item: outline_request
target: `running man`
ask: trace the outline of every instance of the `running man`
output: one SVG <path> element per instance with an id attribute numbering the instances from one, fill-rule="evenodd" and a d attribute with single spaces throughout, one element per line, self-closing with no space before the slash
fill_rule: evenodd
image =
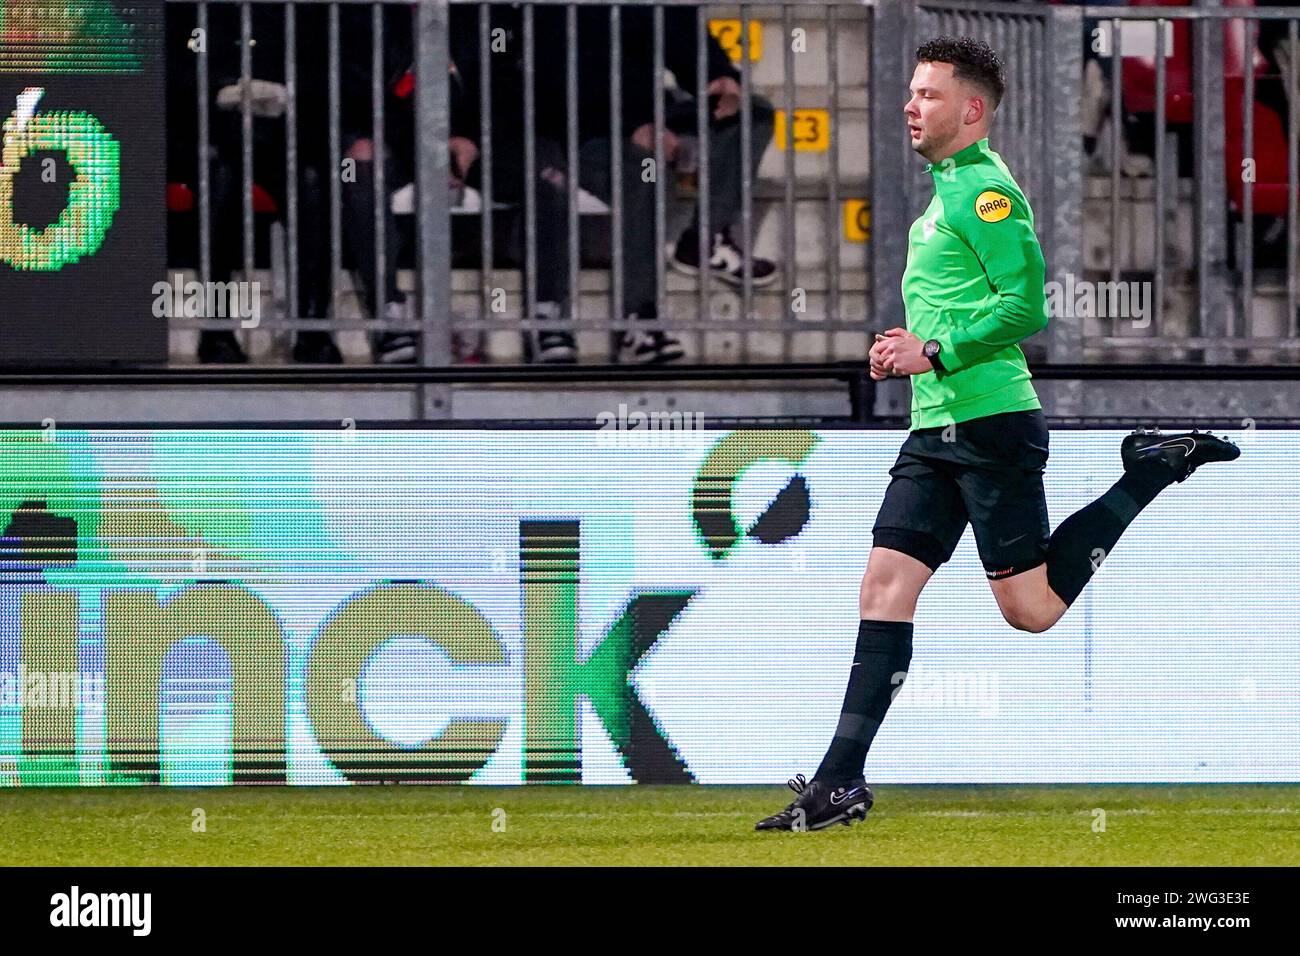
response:
<path id="1" fill-rule="evenodd" d="M 1002 61 L 985 43 L 969 38 L 940 37 L 920 45 L 905 113 L 913 149 L 928 161 L 936 192 L 923 215 L 910 227 L 908 259 L 902 282 L 908 329 L 893 328 L 878 336 L 869 354 L 872 379 L 912 375 L 911 431 L 898 456 L 873 529 L 873 544 L 860 592 L 860 626 L 842 711 L 830 748 L 810 782 L 799 774 L 789 785 L 799 796 L 784 810 L 757 823 L 756 830 L 817 829 L 866 817 L 874 798 L 863 777 L 867 751 L 910 664 L 915 604 L 929 577 L 951 556 L 969 521 L 995 598 L 1008 624 L 1034 634 L 1049 629 L 1065 613 L 1132 520 L 1165 488 L 1207 462 L 1231 461 L 1241 454 L 1235 445 L 1200 431 L 1166 436 L 1152 429 L 1132 433 L 1121 444 L 1123 475 L 1107 492 L 1050 531 L 1042 477 L 1048 457 L 1049 432 L 1019 342 L 1046 327 L 1045 267 L 1029 203 L 986 136 L 1005 87 Z"/>

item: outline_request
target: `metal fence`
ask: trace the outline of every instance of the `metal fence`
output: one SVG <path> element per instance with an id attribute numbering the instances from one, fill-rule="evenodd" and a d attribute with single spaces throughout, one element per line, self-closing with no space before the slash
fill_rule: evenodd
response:
<path id="1" fill-rule="evenodd" d="M 487 335 L 493 343 L 538 329 L 577 332 L 587 361 L 604 361 L 612 331 L 663 328 L 690 341 L 688 359 L 737 362 L 863 359 L 871 330 L 904 322 L 899 288 L 909 224 L 925 205 L 929 187 L 899 117 L 918 39 L 941 33 L 974 34 L 991 42 L 1008 64 L 1008 92 L 993 128 L 994 140 L 1034 206 L 1051 282 L 1108 295 L 1129 284 L 1147 288 L 1148 311 L 1063 308 L 1028 350 L 1053 362 L 1266 361 L 1293 360 L 1297 338 L 1297 30 L 1300 8 L 1068 6 L 923 0 L 697 5 L 687 0 L 583 0 L 518 4 L 429 0 L 411 5 L 377 2 L 170 0 L 220 47 L 222 28 L 238 43 L 239 266 L 247 277 L 269 256 L 279 304 L 265 330 L 419 332 L 419 363 L 438 368 L 465 357 L 456 350 Z M 712 36 L 727 47 L 739 77 L 735 234 L 743 259 L 734 290 L 700 270 L 690 279 L 674 274 L 670 242 L 693 214 L 704 237 L 712 234 L 718 133 L 711 129 L 707 61 Z M 274 215 L 285 239 L 259 258 L 254 17 L 270 11 L 282 26 L 284 201 Z M 455 33 L 467 24 L 479 63 L 479 185 L 473 204 L 457 203 L 447 188 L 454 94 L 449 84 L 419 78 L 448 76 Z M 632 216 L 623 184 L 639 157 L 623 148 L 624 65 L 647 46 L 651 52 L 653 201 L 644 223 Z M 213 275 L 213 83 L 207 55 L 195 56 L 195 220 L 196 270 L 204 282 Z M 408 14 L 414 84 L 409 184 L 393 171 L 387 39 Z M 346 142 L 360 133 L 373 144 L 371 255 L 345 262 Z M 517 8 L 523 136 L 494 115 L 496 17 Z M 671 172 L 665 145 L 670 93 L 693 112 L 698 141 L 696 182 Z M 1090 157 L 1083 152 L 1085 76 L 1098 65 L 1110 80 L 1111 140 Z M 302 114 L 309 107 L 324 118 L 320 214 L 304 225 Z M 693 88 L 673 90 L 666 62 L 666 18 L 690 17 L 696 67 Z M 304 241 L 321 243 L 324 230 L 329 314 L 303 315 Z M 596 170 L 606 183 L 603 200 L 582 173 L 592 130 L 578 128 L 587 102 L 605 101 L 610 131 Z M 538 84 L 562 91 L 564 124 L 556 157 L 538 154 Z M 579 25 L 596 16 L 607 32 L 606 76 L 580 75 Z M 563 229 L 548 231 L 537 176 L 555 158 L 561 168 Z M 653 318 L 630 318 L 626 294 L 630 264 L 652 274 Z M 539 315 L 539 278 L 556 258 L 563 262 L 563 315 Z M 416 311 L 409 317 L 384 316 L 386 277 L 398 260 Z M 394 247 L 393 204 L 412 190 L 410 242 Z M 370 108 L 365 129 L 344 128 L 343 101 L 359 96 Z M 518 195 L 501 195 L 496 168 L 520 165 Z M 1131 139 L 1150 139 L 1150 169 L 1134 171 Z M 776 282 L 760 288 L 753 266 L 759 256 L 775 262 Z M 344 275 L 360 272 L 374 303 L 363 309 Z M 1258 69 L 1260 24 L 1281 40 Z M 219 320 L 173 319 L 173 328 L 229 329 Z M 1284 94 L 1282 107 L 1260 106 L 1259 90 L 1271 84 Z M 539 33 L 558 16 L 562 41 L 539 46 Z M 625 25 L 644 15 L 649 21 L 629 44 Z M 538 236 L 562 235 L 564 257 Z M 322 38 L 304 50 L 307 24 Z M 345 48 L 364 46 L 363 64 Z M 760 126 L 776 132 L 770 149 Z"/>
<path id="2" fill-rule="evenodd" d="M 866 355 L 867 244 L 842 240 L 842 207 L 847 198 L 867 208 L 867 163 L 865 149 L 842 148 L 843 117 L 865 142 L 870 9 L 856 2 L 698 6 L 685 1 L 517 4 L 427 1 L 410 6 L 367 2 L 368 16 L 349 18 L 368 31 L 369 126 L 365 131 L 344 128 L 349 10 L 358 4 L 298 0 L 272 4 L 237 2 L 241 268 L 246 277 L 257 271 L 257 122 L 254 19 L 270 9 L 283 27 L 284 241 L 270 250 L 273 265 L 283 265 L 276 315 L 261 322 L 261 330 L 420 332 L 420 362 L 442 367 L 453 360 L 453 345 L 483 334 L 534 330 L 597 333 L 664 328 L 695 336 L 695 358 L 707 357 L 703 335 L 728 336 L 729 361 L 792 360 L 792 336 L 821 336 L 822 352 L 801 358 L 832 359 Z M 563 75 L 565 122 L 560 161 L 570 174 L 584 166 L 579 122 L 596 79 L 584 75 L 579 87 L 578 21 L 608 23 L 608 146 L 605 203 L 594 202 L 580 175 L 563 176 L 567 315 L 539 318 L 538 86 L 542 73 Z M 733 228 L 743 258 L 735 290 L 722 289 L 706 268 L 689 280 L 669 275 L 670 224 L 694 214 L 706 238 L 724 224 L 709 221 L 718 134 L 711 130 L 707 56 L 712 35 L 726 42 L 739 75 L 738 136 L 731 137 L 740 195 Z M 654 319 L 629 318 L 626 191 L 620 187 L 633 157 L 623 148 L 624 17 L 648 15 L 654 107 L 652 220 L 634 225 L 652 235 Z M 392 181 L 390 63 L 384 63 L 394 12 L 408 10 L 414 47 L 414 256 L 411 264 L 418 312 L 411 320 L 386 318 L 379 307 L 397 250 L 391 247 L 393 194 L 409 184 Z M 447 83 L 421 83 L 422 76 L 447 77 L 454 30 L 464 31 L 469 8 L 478 56 L 477 107 L 481 118 L 477 202 L 458 209 L 445 186 L 449 176 L 448 134 L 454 105 Z M 304 233 L 300 184 L 303 102 L 325 103 L 325 152 L 322 203 L 327 206 L 329 317 L 302 315 Z M 694 112 L 699 145 L 694 198 L 680 199 L 665 155 L 665 18 L 690 17 L 697 60 L 694 88 L 676 94 Z M 350 319 L 343 302 L 347 134 L 366 133 L 377 160 L 370 164 L 373 250 L 360 281 L 375 290 L 373 304 Z M 213 79 L 206 54 L 195 57 L 197 271 L 203 282 L 213 275 Z M 523 155 L 503 155 L 501 122 L 494 115 L 497 11 L 518 6 Z M 224 48 L 214 12 L 233 5 L 225 0 L 169 0 L 169 6 L 191 8 L 208 50 Z M 753 269 L 756 248 L 767 248 L 778 269 L 776 290 L 758 292 Z M 562 16 L 564 49 L 538 48 L 538 18 Z M 503 202 L 495 167 L 522 163 L 522 190 Z M 301 50 L 303 24 L 324 10 L 324 49 Z M 499 253 L 504 225 L 518 222 L 522 248 L 514 259 Z M 762 104 L 754 74 L 763 61 L 750 44 L 771 42 Z M 229 323 L 203 319 L 174 319 L 172 327 L 205 330 L 230 329 Z M 304 60 L 324 59 L 314 74 L 320 88 L 302 89 Z M 807 154 L 801 123 L 821 121 L 816 148 Z M 755 125 L 768 122 L 781 146 L 757 155 L 767 144 Z M 835 332 L 852 338 L 837 354 L 825 344 Z M 820 246 L 817 264 L 804 268 L 801 250 Z"/>
<path id="3" fill-rule="evenodd" d="M 1196 7 L 1085 7 L 1093 46 L 1109 63 L 1112 124 L 1123 116 L 1130 129 L 1150 131 L 1152 168 L 1149 177 L 1125 168 L 1126 136 L 1111 136 L 1105 222 L 1109 249 L 1108 261 L 1095 263 L 1113 284 L 1127 271 L 1153 282 L 1152 314 L 1136 323 L 1119 321 L 1094 331 L 1095 342 L 1110 354 L 1145 345 L 1139 354 L 1210 362 L 1294 360 L 1297 338 L 1297 81 L 1297 7 L 1220 6 L 1218 2 Z M 1273 233 L 1268 266 L 1257 269 L 1257 236 Z M 1267 56 L 1260 40 L 1264 25 L 1273 38 Z M 1270 103 L 1259 98 L 1266 86 L 1276 95 Z M 1150 220 L 1150 236 L 1140 235 L 1139 223 Z"/>
<path id="4" fill-rule="evenodd" d="M 1006 161 L 1036 213 L 1035 224 L 1051 274 L 1077 271 L 1082 167 L 1078 155 L 1077 94 L 1080 83 L 1079 21 L 1074 9 L 1035 3 L 981 3 L 962 0 L 875 0 L 874 33 L 890 40 L 873 44 L 871 81 L 873 268 L 879 276 L 899 277 L 905 267 L 908 226 L 927 206 L 934 187 L 914 153 L 898 114 L 915 63 L 914 52 L 921 41 L 941 34 L 973 36 L 989 43 L 1004 60 L 1008 87 L 990 130 L 991 145 Z M 1027 349 L 1037 358 L 1069 363 L 1082 359 L 1080 335 L 1069 323 L 1053 322 L 1046 333 L 1032 340 Z M 872 284 L 874 312 L 888 325 L 902 324 L 903 307 L 896 279 Z"/>
<path id="5" fill-rule="evenodd" d="M 1154 4 L 1075 6 L 882 0 L 876 4 L 876 30 L 904 36 L 903 51 L 913 50 L 917 38 L 943 32 L 973 35 L 989 41 L 1007 62 L 1008 94 L 992 130 L 996 148 L 1005 156 L 1038 214 L 1038 228 L 1056 293 L 1048 332 L 1027 343 L 1027 351 L 1055 362 L 1228 364 L 1294 362 L 1297 339 L 1297 19 L 1300 7 L 1223 6 L 1216 0 L 1194 8 Z M 873 216 L 881 241 L 922 208 L 927 195 L 923 178 L 904 176 L 902 196 L 873 196 Z M 1099 109 L 1110 112 L 1109 128 L 1093 156 L 1085 155 L 1085 138 Z M 905 252 L 899 242 L 875 263 L 896 275 Z M 876 288 L 877 309 L 897 306 L 887 289 Z M 1100 75 L 1103 103 L 1090 103 L 1092 74 Z M 873 154 L 873 172 L 886 170 L 882 158 Z M 872 111 L 873 130 L 889 117 Z"/>

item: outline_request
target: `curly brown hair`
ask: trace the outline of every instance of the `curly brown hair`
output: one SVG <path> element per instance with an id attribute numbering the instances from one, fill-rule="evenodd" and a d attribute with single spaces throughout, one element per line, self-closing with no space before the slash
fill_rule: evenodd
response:
<path id="1" fill-rule="evenodd" d="M 1006 85 L 1003 61 L 989 45 L 980 40 L 970 37 L 956 37 L 944 35 L 924 42 L 916 50 L 916 62 L 941 62 L 953 65 L 956 78 L 973 83 L 989 96 L 991 109 L 995 109 L 1005 94 Z"/>

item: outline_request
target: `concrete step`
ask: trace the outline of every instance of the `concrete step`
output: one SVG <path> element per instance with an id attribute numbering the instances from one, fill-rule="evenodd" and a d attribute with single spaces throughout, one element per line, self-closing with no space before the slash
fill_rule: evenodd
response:
<path id="1" fill-rule="evenodd" d="M 818 331 L 817 326 L 824 321 L 829 303 L 823 271 L 810 271 L 800 280 L 807 283 L 806 310 L 796 316 L 809 330 L 731 332 L 725 327 L 740 314 L 741 299 L 738 291 L 714 282 L 710 300 L 718 331 L 680 331 L 688 361 L 715 362 L 864 360 L 868 348 L 865 317 L 866 301 L 863 274 L 845 273 L 840 300 L 840 318 L 845 321 L 862 321 L 864 331 Z M 253 361 L 289 361 L 293 333 L 261 328 L 235 331 Z M 600 270 L 583 270 L 580 275 L 579 317 L 593 322 L 609 316 L 609 274 Z M 452 314 L 464 320 L 476 320 L 481 313 L 480 273 L 475 270 L 452 271 Z M 666 318 L 695 322 L 700 315 L 697 289 L 690 278 L 669 272 Z M 481 332 L 488 362 L 509 363 L 522 361 L 522 339 L 517 327 Z M 505 312 L 490 316 L 508 326 L 519 318 L 524 308 L 521 275 L 517 270 L 499 270 L 491 277 L 504 291 Z M 335 337 L 348 364 L 367 364 L 372 360 L 366 331 L 344 329 Z M 758 323 L 785 315 L 789 301 L 783 291 L 756 291 L 752 309 Z M 366 318 L 351 272 L 344 272 L 338 297 L 339 317 L 346 320 Z M 171 361 L 179 365 L 193 362 L 199 335 L 197 330 L 173 329 L 170 334 Z M 598 331 L 579 331 L 577 341 L 585 361 L 600 362 L 608 360 L 609 334 Z M 270 292 L 276 286 L 269 270 L 254 274 L 264 290 L 263 316 L 277 314 Z M 416 276 L 406 269 L 398 272 L 398 286 L 414 301 Z M 195 276 L 182 270 L 187 281 Z"/>

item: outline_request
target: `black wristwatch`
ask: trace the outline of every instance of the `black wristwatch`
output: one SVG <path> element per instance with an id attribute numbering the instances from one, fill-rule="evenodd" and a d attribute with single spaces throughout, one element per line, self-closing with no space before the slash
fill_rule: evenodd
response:
<path id="1" fill-rule="evenodd" d="M 924 342 L 922 352 L 925 358 L 927 358 L 936 372 L 942 372 L 946 371 L 943 366 L 940 359 L 941 344 L 938 340 L 932 339 Z"/>

